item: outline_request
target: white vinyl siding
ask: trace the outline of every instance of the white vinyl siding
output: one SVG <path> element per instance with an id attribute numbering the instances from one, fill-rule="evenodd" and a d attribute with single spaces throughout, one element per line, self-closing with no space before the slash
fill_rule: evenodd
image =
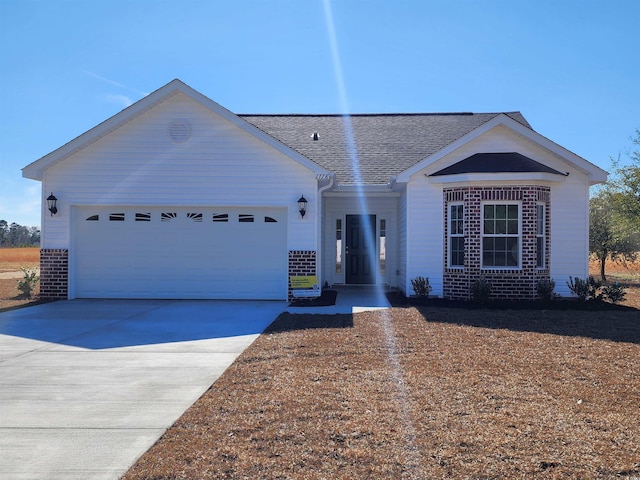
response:
<path id="1" fill-rule="evenodd" d="M 443 289 L 443 269 L 445 264 L 444 253 L 444 213 L 442 189 L 439 185 L 430 185 L 424 181 L 424 176 L 418 174 L 417 181 L 411 181 L 407 187 L 407 233 L 407 272 L 405 286 L 405 292 L 412 292 L 411 280 L 419 276 L 428 277 L 433 290 L 431 294 L 442 297 Z"/>

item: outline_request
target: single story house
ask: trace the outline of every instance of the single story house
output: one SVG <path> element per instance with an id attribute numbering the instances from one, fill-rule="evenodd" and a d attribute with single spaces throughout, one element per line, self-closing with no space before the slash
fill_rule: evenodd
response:
<path id="1" fill-rule="evenodd" d="M 589 186 L 606 181 L 608 173 L 536 132 L 519 112 L 487 113 L 321 115 L 311 114 L 237 115 L 176 79 L 61 147 L 24 168 L 22 176 L 42 182 L 43 217 L 41 255 L 41 295 L 46 298 L 290 299 L 292 276 L 316 276 L 322 285 L 385 285 L 413 295 L 411 280 L 419 276 L 428 277 L 436 297 L 468 299 L 472 283 L 483 277 L 492 283 L 492 296 L 504 298 L 535 298 L 539 280 L 554 279 L 557 293 L 570 296 L 566 283 L 570 276 L 588 276 Z"/>

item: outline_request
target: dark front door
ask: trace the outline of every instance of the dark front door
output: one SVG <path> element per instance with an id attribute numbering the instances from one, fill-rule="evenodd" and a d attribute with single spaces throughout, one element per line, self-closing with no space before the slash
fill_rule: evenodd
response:
<path id="1" fill-rule="evenodd" d="M 375 284 L 375 262 L 376 244 L 375 240 L 376 222 L 376 215 L 346 215 L 346 243 L 345 247 L 346 263 L 346 284 Z"/>

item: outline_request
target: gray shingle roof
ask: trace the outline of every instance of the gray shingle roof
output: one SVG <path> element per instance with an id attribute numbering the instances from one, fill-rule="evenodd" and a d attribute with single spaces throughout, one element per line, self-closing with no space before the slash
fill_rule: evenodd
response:
<path id="1" fill-rule="evenodd" d="M 511 172 L 539 172 L 560 175 L 564 174 L 519 153 L 516 152 L 500 153 L 477 153 L 446 168 L 431 174 L 431 176 L 438 176 L 459 174 L 466 173 L 488 173 Z"/>
<path id="2" fill-rule="evenodd" d="M 493 118 L 500 113 L 447 113 L 443 114 L 357 114 L 348 116 L 340 115 L 238 115 L 242 118 L 329 171 L 335 172 L 338 185 L 366 184 L 373 185 L 387 184 L 390 178 L 399 174 Z M 505 113 L 527 127 L 532 128 L 519 112 Z M 356 160 L 360 168 L 360 179 L 356 168 L 352 168 L 352 159 Z M 312 139 L 315 132 L 319 135 L 317 140 Z"/>

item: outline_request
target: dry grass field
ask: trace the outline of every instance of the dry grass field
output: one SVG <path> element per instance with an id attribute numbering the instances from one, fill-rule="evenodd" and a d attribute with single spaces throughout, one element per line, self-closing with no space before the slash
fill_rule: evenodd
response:
<path id="1" fill-rule="evenodd" d="M 458 478 L 611 479 L 640 477 L 640 312 L 594 312 L 492 311 L 410 307 L 351 315 L 322 316 L 282 315 L 124 476 L 124 480 L 159 479 L 419 479 Z"/>
<path id="2" fill-rule="evenodd" d="M 19 268 L 23 267 L 29 269 L 39 268 L 40 248 L 0 248 L 0 311 L 27 305 L 36 301 L 39 290 L 39 284 L 36 288 L 34 297 L 31 299 L 20 298 L 20 293 L 17 287 L 17 280 L 23 276 Z"/>
<path id="3" fill-rule="evenodd" d="M 0 273 L 19 270 L 21 266 L 28 267 L 30 268 L 39 266 L 40 254 L 40 249 L 36 247 L 35 248 L 29 247 L 31 248 L 0 248 Z"/>

